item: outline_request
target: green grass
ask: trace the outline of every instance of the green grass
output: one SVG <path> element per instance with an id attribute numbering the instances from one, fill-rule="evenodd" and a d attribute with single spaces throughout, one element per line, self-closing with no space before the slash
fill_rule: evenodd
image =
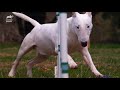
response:
<path id="1" fill-rule="evenodd" d="M 91 44 L 91 46 L 89 50 L 92 57 L 94 63 L 97 68 L 102 74 L 107 75 L 108 75 L 113 78 L 120 78 L 120 44 Z M 15 59 L 20 46 L 20 44 L 14 43 L 8 43 L 4 44 L 0 44 L 0 78 L 10 78 L 7 76 L 11 68 L 12 64 Z M 52 56 L 48 58 L 49 59 L 42 63 L 34 66 L 33 69 L 33 78 L 54 78 L 54 67 L 56 63 L 56 58 Z M 69 70 L 69 74 L 70 78 L 96 78 L 91 72 L 90 70 L 83 60 L 80 53 L 76 52 L 71 55 L 78 65 L 78 69 L 71 69 Z M 17 72 L 15 78 L 27 78 L 26 71 L 26 65 L 30 59 L 31 59 L 35 56 L 35 52 L 34 50 L 30 52 L 23 57 L 20 64 L 17 69 Z"/>

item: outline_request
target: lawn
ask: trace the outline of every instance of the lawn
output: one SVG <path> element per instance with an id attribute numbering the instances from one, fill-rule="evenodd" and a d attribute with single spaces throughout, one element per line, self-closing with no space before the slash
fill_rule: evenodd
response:
<path id="1" fill-rule="evenodd" d="M 110 76 L 112 78 L 120 78 L 120 44 L 91 44 L 91 46 L 89 50 L 93 59 L 93 61 L 98 70 L 103 74 L 106 75 Z M 16 43 L 7 43 L 3 44 L 0 44 L 0 78 L 10 78 L 7 76 L 11 68 L 13 61 L 14 61 L 20 46 L 20 44 Z M 33 68 L 33 78 L 54 78 L 54 67 L 56 63 L 56 58 L 52 56 L 50 58 L 44 62 L 40 64 L 35 65 Z M 69 77 L 72 78 L 96 78 L 91 72 L 90 70 L 83 60 L 80 54 L 81 53 L 76 52 L 71 55 L 75 61 L 78 65 L 78 68 L 76 69 L 69 69 Z M 31 59 L 35 56 L 35 52 L 34 50 L 30 52 L 23 57 L 20 64 L 17 69 L 16 77 L 14 78 L 27 78 L 26 71 L 26 65 L 30 59 Z"/>

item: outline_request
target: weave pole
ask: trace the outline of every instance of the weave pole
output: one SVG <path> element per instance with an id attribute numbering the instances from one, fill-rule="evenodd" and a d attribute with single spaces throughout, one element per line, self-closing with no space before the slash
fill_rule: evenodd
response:
<path id="1" fill-rule="evenodd" d="M 69 67 L 68 69 L 68 62 L 67 57 L 68 53 L 67 46 L 67 30 L 66 32 L 67 28 L 67 13 L 65 12 L 58 12 L 56 13 L 58 20 L 58 53 L 57 62 L 57 66 L 55 66 L 55 78 L 69 78 L 68 71 Z"/>

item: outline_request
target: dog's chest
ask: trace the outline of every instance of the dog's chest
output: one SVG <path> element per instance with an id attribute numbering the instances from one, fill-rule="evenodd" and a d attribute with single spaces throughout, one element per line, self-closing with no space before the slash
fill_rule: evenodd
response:
<path id="1" fill-rule="evenodd" d="M 79 50 L 79 42 L 77 38 L 78 37 L 76 37 L 73 35 L 69 35 L 68 40 L 68 52 L 71 53 Z"/>

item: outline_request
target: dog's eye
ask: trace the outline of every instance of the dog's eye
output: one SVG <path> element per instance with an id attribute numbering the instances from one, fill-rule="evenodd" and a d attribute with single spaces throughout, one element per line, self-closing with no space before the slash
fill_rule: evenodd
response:
<path id="1" fill-rule="evenodd" d="M 77 29 L 79 29 L 79 26 L 77 26 Z"/>
<path id="2" fill-rule="evenodd" d="M 91 26 L 87 25 L 87 29 L 88 28 Z"/>
<path id="3" fill-rule="evenodd" d="M 75 27 L 77 28 L 78 29 L 79 29 L 79 25 Z"/>

